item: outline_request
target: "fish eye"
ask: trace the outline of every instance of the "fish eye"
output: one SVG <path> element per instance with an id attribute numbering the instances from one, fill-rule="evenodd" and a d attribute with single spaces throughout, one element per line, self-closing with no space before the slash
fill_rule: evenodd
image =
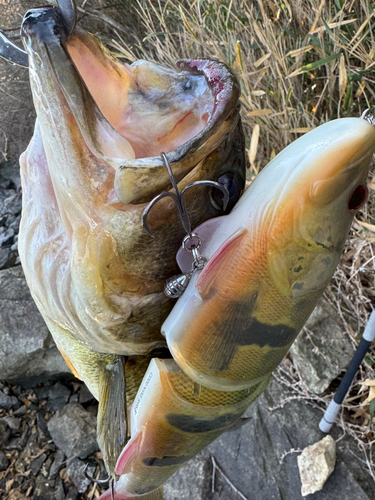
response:
<path id="1" fill-rule="evenodd" d="M 368 190 L 366 186 L 364 185 L 358 185 L 354 191 L 352 193 L 348 201 L 348 210 L 353 211 L 357 210 L 363 206 L 363 205 L 366 201 L 368 194 Z"/>
<path id="2" fill-rule="evenodd" d="M 190 79 L 188 79 L 184 85 L 183 88 L 184 91 L 188 91 L 191 90 L 192 86 Z"/>
<path id="3" fill-rule="evenodd" d="M 218 178 L 217 181 L 226 187 L 229 193 L 229 199 L 227 207 L 224 213 L 228 213 L 232 209 L 242 193 L 244 188 L 244 179 L 238 173 L 228 172 Z M 223 210 L 223 201 L 224 195 L 219 189 L 211 188 L 209 196 L 212 204 L 217 210 Z"/>

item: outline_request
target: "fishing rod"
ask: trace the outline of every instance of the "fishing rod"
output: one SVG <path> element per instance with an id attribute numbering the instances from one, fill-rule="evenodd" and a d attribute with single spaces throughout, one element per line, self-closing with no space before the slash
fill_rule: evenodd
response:
<path id="1" fill-rule="evenodd" d="M 329 433 L 339 411 L 343 401 L 359 368 L 362 361 L 375 338 L 375 310 L 373 310 L 364 331 L 363 335 L 355 353 L 343 378 L 334 396 L 326 410 L 323 417 L 319 424 L 319 429 L 325 433 Z"/>

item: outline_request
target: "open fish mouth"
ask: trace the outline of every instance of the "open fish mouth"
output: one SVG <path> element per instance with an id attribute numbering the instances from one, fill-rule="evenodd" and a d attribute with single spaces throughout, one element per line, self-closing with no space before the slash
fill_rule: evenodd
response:
<path id="1" fill-rule="evenodd" d="M 128 355 L 142 354 L 165 344 L 159 329 L 173 305 L 162 293 L 165 279 L 177 272 L 175 254 L 184 236 L 176 208 L 165 198 L 151 212 L 148 221 L 156 239 L 151 239 L 143 229 L 141 219 L 146 203 L 161 192 L 170 189 L 170 180 L 160 153 L 165 152 L 180 188 L 194 181 L 205 180 L 219 181 L 227 187 L 230 195 L 228 210 L 232 208 L 242 193 L 245 181 L 244 141 L 238 108 L 240 89 L 236 79 L 223 63 L 205 60 L 183 60 L 178 63 L 178 72 L 144 61 L 139 61 L 130 65 L 120 63 L 92 36 L 78 29 L 68 36 L 58 8 L 48 7 L 28 11 L 23 21 L 21 35 L 28 55 L 32 93 L 38 118 L 33 139 L 20 161 L 24 198 L 19 247 L 21 259 L 32 294 L 50 329 L 58 346 L 83 378 L 85 369 L 78 368 L 76 341 L 96 352 Z M 206 188 L 197 188 L 186 193 L 186 201 L 192 228 L 210 218 L 223 214 L 220 196 Z"/>
<path id="2" fill-rule="evenodd" d="M 58 10 L 50 8 L 30 10 L 26 15 L 22 27 L 23 41 L 29 56 L 30 71 L 36 108 L 43 106 L 59 120 L 62 113 L 66 117 L 68 107 L 87 146 L 93 154 L 106 160 L 117 172 L 115 183 L 117 198 L 124 203 L 137 203 L 150 201 L 153 196 L 169 186 L 169 179 L 160 156 L 161 152 L 169 153 L 168 157 L 169 163 L 180 163 L 195 152 L 204 148 L 208 150 L 217 144 L 216 134 L 236 106 L 240 92 L 238 82 L 225 65 L 216 61 L 202 60 L 181 60 L 176 63 L 180 73 L 146 61 L 138 61 L 130 65 L 119 62 L 105 49 L 97 39 L 87 33 L 77 29 L 68 37 Z M 192 168 L 191 162 L 186 161 L 173 171 L 177 181 L 181 180 Z M 52 107 L 50 92 L 56 93 L 57 88 L 60 92 L 61 111 Z M 41 72 L 48 78 L 50 89 L 40 79 Z"/>

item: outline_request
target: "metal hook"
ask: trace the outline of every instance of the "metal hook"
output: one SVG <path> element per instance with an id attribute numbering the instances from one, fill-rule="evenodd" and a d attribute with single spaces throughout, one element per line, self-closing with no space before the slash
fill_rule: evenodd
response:
<path id="1" fill-rule="evenodd" d="M 161 193 L 150 202 L 145 209 L 142 216 L 142 223 L 145 230 L 154 238 L 153 234 L 147 223 L 147 217 L 152 207 L 161 199 L 167 197 L 171 197 L 174 201 L 178 210 L 179 215 L 183 229 L 190 238 L 192 237 L 191 226 L 186 207 L 184 196 L 187 191 L 193 187 L 200 185 L 207 185 L 221 190 L 224 196 L 223 205 L 223 210 L 225 210 L 229 200 L 229 193 L 226 187 L 218 182 L 207 180 L 193 182 L 185 186 L 180 193 L 175 180 L 168 160 L 166 154 L 162 151 L 161 156 L 167 169 L 173 188 L 175 192 L 166 191 Z"/>
<path id="2" fill-rule="evenodd" d="M 111 500 L 115 500 L 114 493 L 114 486 L 115 482 L 113 478 L 112 479 L 110 483 L 111 493 Z"/>
<path id="3" fill-rule="evenodd" d="M 109 482 L 112 479 L 109 475 L 108 478 L 100 480 L 98 479 L 96 479 L 90 476 L 87 471 L 88 467 L 89 464 L 87 463 L 85 467 L 83 472 L 85 477 L 91 482 L 97 484 L 104 484 Z"/>

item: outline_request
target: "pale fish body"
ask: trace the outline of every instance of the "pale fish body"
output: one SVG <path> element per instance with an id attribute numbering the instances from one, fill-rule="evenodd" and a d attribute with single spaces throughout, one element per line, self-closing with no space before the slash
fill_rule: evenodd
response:
<path id="1" fill-rule="evenodd" d="M 160 495 L 160 487 L 176 469 L 232 425 L 266 387 L 273 371 L 280 362 L 311 312 L 336 268 L 354 215 L 366 200 L 367 192 L 365 185 L 370 163 L 375 146 L 375 127 L 363 119 L 340 119 L 321 126 L 294 142 L 277 156 L 259 175 L 229 215 L 205 222 L 195 230 L 203 238 L 202 254 L 209 259 L 203 271 L 195 274 L 162 327 L 174 360 L 152 360 L 131 409 L 131 439 L 120 455 L 115 468 L 117 474 L 122 474 L 115 488 L 116 499 L 123 500 L 145 493 Z M 188 271 L 192 265 L 188 255 L 181 250 L 178 257 L 182 271 Z M 100 499 L 109 500 L 110 496 L 107 491 Z"/>
<path id="2" fill-rule="evenodd" d="M 213 391 L 202 386 L 198 387 L 180 369 L 172 359 L 152 359 L 130 410 L 130 425 L 132 437 L 118 459 L 115 471 L 121 477 L 115 486 L 115 500 L 125 500 L 148 494 L 154 494 L 156 499 L 161 493 L 161 485 L 184 464 L 220 435 L 235 424 L 249 405 L 262 393 L 268 384 L 269 377 L 264 379 L 252 388 L 234 392 Z M 111 498 L 109 490 L 99 498 L 106 500 Z"/>
<path id="3" fill-rule="evenodd" d="M 162 326 L 162 330 L 174 359 L 184 372 L 197 383 L 216 390 L 237 391 L 251 386 L 270 374 L 282 359 L 307 319 L 336 269 L 354 215 L 367 199 L 366 179 L 375 144 L 375 127 L 364 119 L 346 118 L 326 123 L 295 141 L 279 154 L 258 176 L 229 215 L 205 223 L 195 231 L 204 239 L 202 252 L 209 260 L 202 272 L 194 276 L 188 288 Z"/>
<path id="4" fill-rule="evenodd" d="M 127 65 L 115 60 L 94 37 L 77 29 L 68 40 L 58 9 L 49 7 L 28 11 L 22 26 L 22 39 L 29 56 L 30 80 L 38 118 L 33 139 L 20 161 L 23 187 L 23 212 L 19 241 L 20 256 L 30 290 L 60 350 L 75 374 L 84 380 L 94 395 L 99 398 L 99 373 L 107 364 L 115 361 L 115 355 L 141 355 L 166 346 L 159 329 L 174 304 L 163 293 L 164 280 L 177 271 L 175 255 L 184 235 L 176 209 L 168 200 L 162 200 L 150 214 L 149 223 L 155 236 L 154 240 L 143 230 L 141 218 L 145 206 L 157 194 L 170 188 L 170 181 L 160 153 L 165 151 L 180 187 L 201 179 L 217 180 L 223 177 L 229 181 L 233 206 L 243 190 L 245 178 L 244 142 L 237 106 L 240 91 L 236 79 L 223 64 L 211 61 L 193 60 L 180 61 L 179 73 L 145 61 Z M 187 193 L 187 202 L 192 225 L 222 213 L 213 200 L 209 189 L 198 188 Z"/>

